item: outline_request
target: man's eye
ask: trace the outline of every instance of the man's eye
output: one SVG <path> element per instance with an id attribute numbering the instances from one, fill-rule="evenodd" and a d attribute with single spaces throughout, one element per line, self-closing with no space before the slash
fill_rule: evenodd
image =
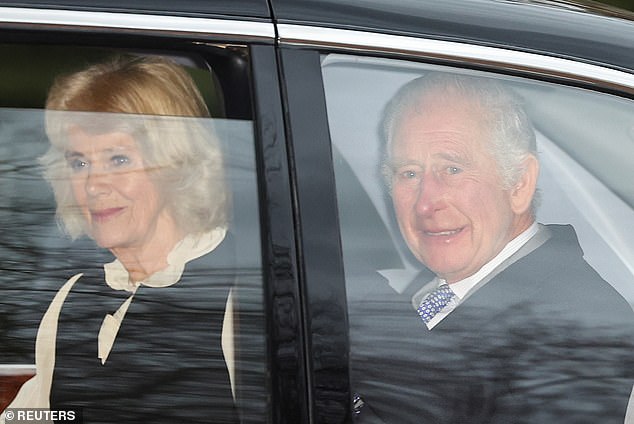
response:
<path id="1" fill-rule="evenodd" d="M 446 172 L 451 175 L 453 175 L 458 174 L 462 172 L 462 169 L 454 166 L 450 166 L 446 168 Z"/>
<path id="2" fill-rule="evenodd" d="M 397 176 L 401 179 L 407 180 L 412 179 L 414 179 L 418 177 L 418 173 L 416 171 L 412 170 L 402 170 L 397 172 Z"/>

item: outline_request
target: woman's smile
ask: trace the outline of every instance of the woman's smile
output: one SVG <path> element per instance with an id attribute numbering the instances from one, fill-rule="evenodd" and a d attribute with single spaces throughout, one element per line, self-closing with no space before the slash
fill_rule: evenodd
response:
<path id="1" fill-rule="evenodd" d="M 107 208 L 96 210 L 91 210 L 90 213 L 93 221 L 98 222 L 105 222 L 117 216 L 124 211 L 125 207 L 110 207 L 112 208 Z"/>

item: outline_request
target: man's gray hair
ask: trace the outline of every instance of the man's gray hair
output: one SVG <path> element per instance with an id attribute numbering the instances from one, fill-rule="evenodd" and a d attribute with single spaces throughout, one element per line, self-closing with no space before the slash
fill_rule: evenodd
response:
<path id="1" fill-rule="evenodd" d="M 491 152 L 498 165 L 498 169 L 505 189 L 509 189 L 517 183 L 524 171 L 524 161 L 528 155 L 537 156 L 535 132 L 526 112 L 521 97 L 501 82 L 493 79 L 438 72 L 429 72 L 423 76 L 415 79 L 402 86 L 386 107 L 382 126 L 383 134 L 383 170 L 387 184 L 391 188 L 390 152 L 392 139 L 402 120 L 409 110 L 424 114 L 423 99 L 432 93 L 441 96 L 445 93 L 457 94 L 474 101 L 480 108 L 485 125 L 490 129 Z"/>

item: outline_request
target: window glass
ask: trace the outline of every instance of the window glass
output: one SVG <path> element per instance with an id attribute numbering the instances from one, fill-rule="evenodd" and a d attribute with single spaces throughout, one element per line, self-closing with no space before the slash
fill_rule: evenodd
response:
<path id="1" fill-rule="evenodd" d="M 420 63 L 334 54 L 323 57 L 322 67 L 332 141 L 349 310 L 352 388 L 355 393 L 355 412 L 361 421 L 379 417 L 386 422 L 507 422 L 523 417 L 530 422 L 585 422 L 589 420 L 622 422 L 634 380 L 625 366 L 632 348 L 634 285 L 634 192 L 631 182 L 634 178 L 634 104 L 629 99 L 551 83 Z"/>
<path id="2" fill-rule="evenodd" d="M 235 63 L 246 60 L 246 50 L 207 56 L 87 49 L 1 45 L 2 54 L 15 53 L 15 63 L 3 68 L 0 113 L 0 230 L 2 234 L 0 245 L 0 374 L 2 385 L 0 411 L 13 399 L 12 407 L 74 411 L 88 422 L 115 421 L 182 422 L 262 422 L 266 418 L 265 342 L 261 255 L 253 124 L 242 108 L 234 109 L 226 100 L 235 90 L 243 94 L 250 81 L 232 76 L 230 85 L 213 67 L 219 62 Z M 35 57 L 37 70 L 24 68 L 22 58 Z M 47 395 L 36 396 L 25 389 L 38 386 Z M 35 373 L 14 398 L 20 382 Z"/>

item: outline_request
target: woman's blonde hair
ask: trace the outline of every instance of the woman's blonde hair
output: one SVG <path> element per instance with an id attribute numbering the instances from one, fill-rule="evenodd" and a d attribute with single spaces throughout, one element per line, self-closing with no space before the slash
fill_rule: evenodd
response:
<path id="1" fill-rule="evenodd" d="M 57 78 L 50 90 L 46 103 L 46 131 L 51 143 L 50 150 L 40 159 L 44 167 L 45 178 L 52 186 L 57 204 L 57 217 L 63 229 L 73 238 L 86 233 L 86 224 L 77 207 L 69 181 L 71 171 L 65 159 L 69 130 L 74 127 L 96 134 L 117 131 L 129 133 L 137 142 L 144 157 L 144 163 L 180 229 L 189 234 L 201 233 L 227 224 L 228 192 L 225 185 L 221 148 L 208 120 L 203 121 L 196 118 L 209 118 L 209 112 L 191 76 L 180 66 L 167 59 L 156 56 L 117 56 L 105 62 L 93 65 L 81 71 Z"/>

